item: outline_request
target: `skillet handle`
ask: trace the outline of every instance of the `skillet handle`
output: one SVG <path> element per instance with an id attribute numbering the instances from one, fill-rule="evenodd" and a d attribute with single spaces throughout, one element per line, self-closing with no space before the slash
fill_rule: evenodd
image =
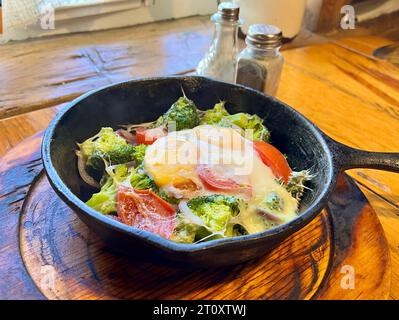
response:
<path id="1" fill-rule="evenodd" d="M 338 161 L 342 170 L 345 170 L 355 168 L 366 168 L 382 170 L 388 171 L 395 172 L 399 173 L 399 153 L 371 152 L 353 148 L 347 146 L 337 142 L 333 140 L 333 146 L 329 145 L 332 147 L 333 151 L 338 158 Z"/>

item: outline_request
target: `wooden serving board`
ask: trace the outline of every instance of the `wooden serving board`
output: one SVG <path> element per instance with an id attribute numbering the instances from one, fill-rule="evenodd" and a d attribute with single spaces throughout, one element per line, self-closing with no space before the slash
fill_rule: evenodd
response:
<path id="1" fill-rule="evenodd" d="M 376 214 L 354 182 L 347 175 L 342 175 L 327 208 L 307 226 L 282 243 L 275 250 L 261 258 L 237 266 L 205 270 L 178 270 L 128 258 L 111 252 L 77 217 L 58 197 L 51 188 L 43 171 L 40 156 L 40 146 L 42 133 L 38 133 L 9 151 L 0 161 L 0 280 L 0 299 L 257 299 L 387 299 L 390 287 L 390 260 L 386 240 Z"/>

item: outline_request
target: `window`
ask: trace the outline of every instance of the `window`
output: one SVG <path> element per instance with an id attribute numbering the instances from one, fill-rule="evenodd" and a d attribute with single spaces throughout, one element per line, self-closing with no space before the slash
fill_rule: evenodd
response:
<path id="1" fill-rule="evenodd" d="M 167 19 L 176 18 L 200 14 L 209 14 L 216 10 L 216 0 L 96 0 L 3 0 L 3 35 L 0 35 L 0 42 L 5 42 L 9 40 L 20 40 L 32 37 L 38 37 L 57 34 L 107 29 Z"/>
<path id="2" fill-rule="evenodd" d="M 149 0 L 60 0 L 56 7 L 57 21 L 91 16 L 110 13 L 126 10 L 136 9 L 142 7 L 151 5 L 156 2 Z"/>

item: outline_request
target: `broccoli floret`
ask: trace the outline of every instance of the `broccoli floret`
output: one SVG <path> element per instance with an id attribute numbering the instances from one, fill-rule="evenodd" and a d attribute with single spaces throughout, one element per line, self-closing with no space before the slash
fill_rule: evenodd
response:
<path id="1" fill-rule="evenodd" d="M 109 214 L 116 211 L 116 201 L 117 185 L 127 179 L 129 173 L 128 168 L 124 165 L 119 165 L 113 167 L 108 170 L 106 174 L 102 178 L 100 184 L 102 185 L 101 190 L 97 193 L 93 194 L 92 197 L 85 203 L 94 209 L 104 214 Z"/>
<path id="2" fill-rule="evenodd" d="M 127 166 L 123 164 L 120 165 L 112 166 L 110 170 L 107 170 L 108 175 L 112 177 L 113 178 L 115 182 L 122 182 L 126 179 L 129 174 L 129 170 Z"/>
<path id="3" fill-rule="evenodd" d="M 113 165 L 118 164 L 126 163 L 131 161 L 134 160 L 133 153 L 134 155 L 134 146 L 133 146 L 129 144 L 123 139 L 126 143 L 124 144 L 115 145 L 115 148 L 111 151 L 103 155 L 103 156 L 107 161 Z"/>
<path id="4" fill-rule="evenodd" d="M 169 194 L 165 191 L 164 190 L 157 187 L 155 187 L 154 190 L 155 194 L 156 192 L 158 196 L 164 200 L 172 204 L 176 204 L 180 201 L 178 199 Z"/>
<path id="5" fill-rule="evenodd" d="M 206 110 L 202 117 L 201 122 L 201 124 L 207 124 L 211 125 L 212 124 L 216 124 L 221 121 L 222 118 L 229 115 L 224 106 L 226 102 L 221 102 L 217 104 L 216 104 L 213 109 Z"/>
<path id="6" fill-rule="evenodd" d="M 226 231 L 225 236 L 230 237 L 234 237 L 238 236 L 247 235 L 248 233 L 248 232 L 245 228 L 245 227 L 239 224 L 229 224 Z"/>
<path id="7" fill-rule="evenodd" d="M 171 240 L 183 243 L 191 243 L 202 240 L 205 241 L 225 237 L 230 237 L 247 233 L 245 229 L 239 225 L 230 223 L 231 218 L 237 216 L 240 211 L 240 199 L 233 196 L 217 195 L 196 197 L 188 201 L 187 205 L 193 213 L 201 218 L 204 224 L 200 225 L 192 222 L 179 212 L 177 215 L 177 222 Z"/>
<path id="8" fill-rule="evenodd" d="M 130 173 L 128 178 L 130 184 L 133 188 L 142 190 L 149 189 L 155 189 L 156 187 L 155 183 L 154 182 L 144 171 L 142 166 L 138 166 L 137 168 L 132 169 Z"/>
<path id="9" fill-rule="evenodd" d="M 83 156 L 87 158 L 96 152 L 103 154 L 107 154 L 116 150 L 116 146 L 117 147 L 128 145 L 127 144 L 126 140 L 121 137 L 114 132 L 112 128 L 105 127 L 100 130 L 100 132 L 83 142 L 80 146 Z"/>
<path id="10" fill-rule="evenodd" d="M 256 115 L 252 115 L 245 113 L 238 113 L 230 115 L 224 117 L 219 121 L 219 125 L 229 127 L 237 126 L 242 129 L 249 129 L 253 130 L 252 133 L 252 139 L 255 140 L 265 141 L 269 141 L 270 137 L 270 133 L 268 129 L 264 126 L 263 121 L 260 117 Z"/>
<path id="11" fill-rule="evenodd" d="M 109 214 L 116 211 L 116 198 L 117 188 L 119 184 L 123 183 L 129 179 L 134 173 L 130 172 L 126 165 L 122 164 L 120 165 L 112 166 L 107 168 L 106 172 L 102 178 L 100 182 L 102 186 L 100 191 L 92 195 L 92 197 L 85 203 L 94 209 L 104 214 Z M 141 185 L 137 179 L 136 184 Z M 137 169 L 133 169 L 134 172 Z"/>
<path id="12" fill-rule="evenodd" d="M 239 206 L 239 199 L 233 196 L 217 195 L 213 195 L 209 196 L 202 196 L 194 198 L 188 201 L 187 205 L 193 212 L 195 214 L 201 218 L 206 226 L 211 230 L 215 232 L 221 231 L 225 230 L 227 225 L 229 221 L 232 217 L 237 215 L 240 211 Z"/>
<path id="13" fill-rule="evenodd" d="M 88 174 L 96 180 L 98 181 L 101 176 L 102 178 L 105 168 L 104 158 L 95 152 L 86 159 L 85 168 Z"/>
<path id="14" fill-rule="evenodd" d="M 131 170 L 128 178 L 131 186 L 136 189 L 140 189 L 143 190 L 148 189 L 152 189 L 159 197 L 168 202 L 175 205 L 178 201 L 177 199 L 170 195 L 162 189 L 160 189 L 144 170 L 142 164 L 136 168 Z"/>
<path id="15" fill-rule="evenodd" d="M 183 243 L 192 243 L 195 241 L 196 235 L 200 227 L 194 223 L 190 223 L 181 213 L 177 213 L 176 218 L 176 224 L 172 235 L 171 238 L 172 241 Z"/>
<path id="16" fill-rule="evenodd" d="M 261 206 L 272 211 L 282 211 L 284 207 L 284 200 L 275 192 L 273 191 L 269 193 L 261 203 L 260 206 Z"/>
<path id="17" fill-rule="evenodd" d="M 99 212 L 105 214 L 109 214 L 116 211 L 116 197 L 117 189 L 116 185 L 111 177 L 108 177 L 105 184 L 101 188 L 100 192 L 93 194 L 91 198 L 86 202 L 87 205 Z"/>
<path id="18" fill-rule="evenodd" d="M 296 172 L 292 172 L 289 178 L 289 180 L 286 187 L 287 191 L 290 192 L 293 197 L 299 201 L 303 195 L 305 187 L 305 183 L 313 178 L 313 177 L 309 172 L 308 170 L 301 170 L 303 171 Z"/>
<path id="19" fill-rule="evenodd" d="M 102 176 L 104 172 L 105 168 L 105 162 L 113 165 L 116 164 L 120 164 L 129 162 L 133 160 L 133 154 L 134 146 L 127 144 L 125 145 L 116 146 L 116 148 L 106 153 L 101 152 L 103 151 L 96 150 L 87 158 L 86 165 L 86 169 L 91 176 L 93 176 L 98 181 L 98 177 Z"/>
<path id="20" fill-rule="evenodd" d="M 101 189 L 98 193 L 93 194 L 91 198 L 85 203 L 94 209 L 104 214 L 108 214 L 116 211 L 116 198 L 117 188 L 119 184 L 128 185 L 136 189 L 143 190 L 151 189 L 166 201 L 173 204 L 177 203 L 178 200 L 168 194 L 164 191 L 158 188 L 155 183 L 145 172 L 142 165 L 135 168 L 128 168 L 126 165 L 122 164 L 121 165 L 111 166 L 106 169 L 106 172 L 100 181 Z"/>
<path id="21" fill-rule="evenodd" d="M 115 133 L 112 128 L 105 127 L 101 129 L 99 133 L 83 142 L 83 143 L 79 145 L 83 156 L 86 161 L 86 171 L 98 181 L 103 176 L 105 169 L 105 162 L 114 165 L 128 162 L 134 159 L 133 153 L 134 147 L 126 142 L 127 141 Z"/>
<path id="22" fill-rule="evenodd" d="M 141 164 L 143 161 L 145 156 L 146 148 L 147 150 L 147 145 L 143 144 L 140 144 L 133 147 L 133 155 L 132 155 L 137 164 Z"/>
<path id="23" fill-rule="evenodd" d="M 167 126 L 169 122 L 174 122 L 176 127 L 176 131 L 186 129 L 190 129 L 196 127 L 199 123 L 199 118 L 197 109 L 193 101 L 189 100 L 186 96 L 179 98 L 170 108 L 166 113 L 157 120 L 156 125 L 158 126 L 163 125 Z"/>
<path id="24" fill-rule="evenodd" d="M 214 239 L 222 238 L 221 234 L 214 234 L 206 228 L 191 222 L 185 218 L 183 214 L 177 212 L 176 216 L 177 220 L 171 239 L 173 241 L 183 243 L 194 243 L 198 241 L 208 241 Z M 230 234 L 233 236 L 233 233 Z"/>

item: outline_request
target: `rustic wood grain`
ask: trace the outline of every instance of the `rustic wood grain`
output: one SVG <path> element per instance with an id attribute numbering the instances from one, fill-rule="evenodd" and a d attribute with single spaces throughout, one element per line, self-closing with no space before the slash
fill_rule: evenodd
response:
<path id="1" fill-rule="evenodd" d="M 5 299 L 42 299 L 45 297 L 37 289 L 26 269 L 19 251 L 19 247 L 20 211 L 31 184 L 41 169 L 40 152 L 41 134 L 37 134 L 21 143 L 18 148 L 14 148 L 0 160 L 0 240 L 1 244 L 0 249 L 0 278 L 5 280 L 0 284 L 0 298 Z"/>
<path id="2" fill-rule="evenodd" d="M 396 107 L 397 92 L 391 85 L 396 83 L 398 69 L 394 69 L 389 65 L 371 57 L 370 53 L 381 45 L 391 44 L 389 40 L 376 37 L 353 37 L 333 40 L 334 44 L 284 51 L 286 63 L 283 72 L 279 94 L 279 98 L 302 112 L 329 134 L 341 142 L 361 148 L 377 151 L 398 151 Z M 37 40 L 28 42 L 15 43 L 0 47 L 0 68 L 3 80 L 0 84 L 0 107 L 5 106 L 13 108 L 15 113 L 26 112 L 21 110 L 43 109 L 0 120 L 0 156 L 25 138 L 46 127 L 59 107 L 47 107 L 58 103 L 58 98 L 52 99 L 53 95 L 63 96 L 63 85 L 46 86 L 52 78 L 49 74 L 57 75 L 67 82 L 77 77 L 65 70 L 65 64 L 56 64 L 57 56 L 60 51 L 74 52 L 88 47 L 95 42 L 92 37 L 102 36 L 108 39 L 102 43 L 109 48 L 118 41 L 119 37 L 107 37 L 107 32 L 100 32 L 93 35 L 76 35 Z M 397 203 L 399 196 L 399 175 L 371 170 L 353 170 L 348 173 L 363 185 L 381 220 L 390 245 L 393 265 L 391 298 L 399 298 L 399 261 L 397 224 L 399 223 L 399 207 Z M 210 38 L 210 30 L 204 31 L 200 24 L 207 26 L 208 18 L 196 18 L 185 19 L 181 22 L 164 22 L 174 24 L 170 31 L 175 35 L 180 35 L 186 32 L 200 33 L 200 39 L 207 31 Z M 167 25 L 157 34 L 157 24 L 136 27 L 143 39 L 148 32 L 155 37 L 168 37 Z M 30 61 L 41 64 L 37 70 L 41 75 L 41 87 L 30 81 Z M 29 58 L 30 55 L 36 56 L 47 47 L 52 54 L 55 63 Z M 72 97 L 85 90 L 83 78 L 80 85 L 65 87 L 67 97 L 72 92 Z M 161 53 L 151 63 L 156 70 L 159 59 L 163 67 L 166 60 Z M 123 34 L 125 44 L 129 43 L 127 39 L 132 33 L 127 29 L 117 30 Z M 362 78 L 359 83 L 349 75 L 346 69 Z M 383 74 L 389 75 L 389 86 L 386 82 Z M 346 79 L 351 80 L 351 87 L 346 84 Z M 20 99 L 26 92 L 30 93 L 24 99 Z M 336 68 L 337 61 L 343 70 Z M 122 76 L 122 72 L 114 77 Z M 365 65 L 366 69 L 358 68 Z M 172 70 L 177 66 L 172 64 Z M 118 55 L 121 60 L 126 59 Z M 8 96 L 6 101 L 4 93 Z M 34 107 L 28 107 L 32 103 Z M 357 84 L 352 88 L 353 83 Z"/>
<path id="3" fill-rule="evenodd" d="M 341 175 L 338 181 L 336 190 L 330 199 L 328 206 L 331 216 L 335 241 L 341 245 L 351 243 L 343 255 L 340 250 L 335 250 L 333 259 L 334 263 L 331 271 L 331 275 L 319 292 L 318 299 L 381 299 L 388 296 L 390 291 L 391 276 L 390 259 L 388 254 L 373 244 L 380 241 L 385 238 L 384 232 L 374 211 L 370 204 L 364 202 L 364 195 L 360 192 L 356 193 L 349 190 L 356 188 L 355 183 L 346 176 Z M 346 282 L 342 278 L 349 273 L 345 267 L 352 268 L 354 277 L 353 289 L 349 289 L 341 284 Z M 346 236 L 352 231 L 357 236 L 350 241 Z M 362 212 L 359 215 L 353 214 L 359 210 Z M 372 264 L 370 259 L 365 257 L 368 256 L 373 260 Z M 351 196 L 347 196 L 350 191 Z"/>
<path id="4" fill-rule="evenodd" d="M 372 205 L 373 209 L 378 213 L 378 217 L 380 221 L 383 226 L 388 242 L 391 255 L 391 287 L 390 298 L 392 299 L 399 300 L 399 239 L 398 235 L 399 225 L 399 209 L 398 207 L 386 202 L 385 200 L 376 194 L 365 187 L 361 187 L 361 191 L 364 193 L 368 200 Z"/>
<path id="5" fill-rule="evenodd" d="M 48 38 L 8 44 L 0 46 L 0 72 L 3 76 L 0 86 L 0 119 L 22 113 L 43 108 L 54 106 L 69 101 L 87 91 L 104 85 L 131 78 L 147 76 L 171 74 L 194 68 L 209 45 L 211 31 L 209 17 L 195 17 L 113 30 L 62 36 L 55 38 Z"/>
<path id="6" fill-rule="evenodd" d="M 9 240 L 0 246 L 0 276 L 5 278 L 7 274 L 16 274 L 16 278 L 8 278 L 7 285 L 0 286 L 0 299 L 40 298 L 59 299 L 258 299 L 337 299 L 341 298 L 384 299 L 388 297 L 390 284 L 389 274 L 390 270 L 388 249 L 381 227 L 373 211 L 362 194 L 349 178 L 342 177 L 328 208 L 329 214 L 324 212 L 303 229 L 293 235 L 265 257 L 236 266 L 211 270 L 179 270 L 136 260 L 112 253 L 77 217 L 55 194 L 42 171 L 39 151 L 41 136 L 36 134 L 14 148 L 0 161 L 0 208 L 2 223 L 0 229 L 0 238 Z M 350 264 L 356 268 L 356 287 L 349 290 L 341 288 L 342 266 Z"/>
<path id="7" fill-rule="evenodd" d="M 372 56 L 374 51 L 375 50 L 380 47 L 391 45 L 394 43 L 393 41 L 382 37 L 367 35 L 369 36 L 359 36 L 355 37 L 351 36 L 342 37 L 337 39 L 331 40 L 331 42 L 344 47 L 349 50 L 355 51 L 356 53 L 360 53 L 368 56 Z"/>
<path id="8" fill-rule="evenodd" d="M 23 140 L 36 133 L 45 129 L 48 125 L 51 120 L 62 106 L 53 107 L 31 112 L 5 119 L 0 119 L 0 133 L 1 137 L 0 142 L 0 157 Z"/>
<path id="9" fill-rule="evenodd" d="M 315 46 L 286 51 L 285 55 L 286 61 L 278 93 L 278 97 L 302 113 L 319 126 L 322 130 L 333 138 L 350 146 L 372 151 L 390 151 L 394 152 L 399 150 L 398 134 L 399 130 L 399 69 L 390 64 L 371 57 L 366 57 L 355 52 L 333 44 L 322 44 Z M 351 176 L 394 204 L 399 204 L 399 174 L 362 169 L 349 171 Z"/>

